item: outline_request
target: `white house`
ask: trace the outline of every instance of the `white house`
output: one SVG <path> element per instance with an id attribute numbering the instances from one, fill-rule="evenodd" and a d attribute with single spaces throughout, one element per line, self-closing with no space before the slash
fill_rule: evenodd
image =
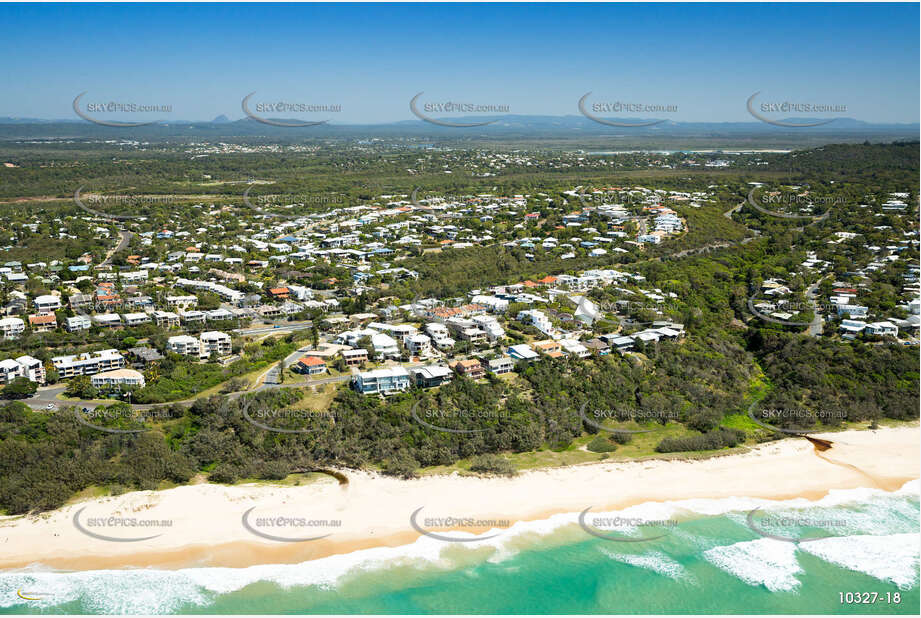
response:
<path id="1" fill-rule="evenodd" d="M 17 338 L 25 332 L 25 323 L 21 318 L 9 317 L 0 319 L 0 333 L 4 338 L 9 339 Z"/>
<path id="2" fill-rule="evenodd" d="M 37 311 L 41 313 L 54 311 L 61 308 L 61 302 L 59 296 L 49 295 L 40 295 L 33 300 Z"/>
<path id="3" fill-rule="evenodd" d="M 872 335 L 898 337 L 898 327 L 890 321 L 881 321 L 867 324 L 865 328 L 865 332 Z"/>
<path id="4" fill-rule="evenodd" d="M 118 390 L 125 386 L 140 387 L 145 387 L 145 379 L 142 373 L 131 369 L 119 369 L 115 370 L 98 373 L 91 377 L 91 385 L 97 388 L 105 388 L 118 387 Z"/>

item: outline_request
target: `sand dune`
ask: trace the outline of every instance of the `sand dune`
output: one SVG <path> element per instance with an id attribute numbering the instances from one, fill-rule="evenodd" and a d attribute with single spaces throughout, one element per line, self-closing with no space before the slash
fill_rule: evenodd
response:
<path id="1" fill-rule="evenodd" d="M 135 567 L 231 566 L 300 561 L 374 546 L 406 544 L 419 535 L 409 520 L 416 511 L 416 524 L 428 530 L 478 532 L 522 520 L 541 519 L 556 513 L 619 508 L 639 503 L 697 498 L 749 497 L 775 499 L 798 497 L 817 499 L 833 489 L 865 487 L 893 490 L 919 475 L 919 430 L 918 426 L 824 434 L 835 446 L 819 454 L 807 440 L 795 438 L 762 445 L 746 453 L 695 461 L 652 461 L 621 463 L 600 463 L 525 472 L 514 478 L 482 478 L 453 475 L 404 481 L 365 472 L 346 472 L 350 482 L 343 486 L 331 478 L 298 487 L 254 485 L 231 486 L 200 484 L 156 492 L 134 492 L 115 497 L 90 500 L 39 516 L 0 518 L 0 568 L 16 568 L 36 563 L 66 569 L 86 569 Z M 296 539 L 323 537 L 308 541 L 286 542 L 265 537 Z"/>

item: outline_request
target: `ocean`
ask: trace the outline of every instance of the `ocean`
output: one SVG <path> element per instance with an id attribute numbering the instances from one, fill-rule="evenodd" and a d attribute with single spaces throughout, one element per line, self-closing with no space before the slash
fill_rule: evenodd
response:
<path id="1" fill-rule="evenodd" d="M 489 540 L 453 543 L 424 536 L 404 547 L 369 549 L 298 564 L 228 568 L 148 569 L 63 572 L 37 566 L 0 572 L 0 613 L 125 614 L 152 613 L 210 614 L 359 613 L 400 614 L 488 613 L 505 614 L 630 613 L 919 614 L 919 482 L 914 480 L 895 492 L 866 489 L 834 491 L 819 501 L 797 500 L 773 501 L 739 498 L 642 504 L 611 513 L 591 513 L 580 526 L 578 514 L 560 514 L 541 521 L 520 522 Z M 619 519 L 616 529 L 605 528 L 600 519 Z M 474 536 L 455 532 L 456 539 Z M 36 600 L 22 600 L 17 592 Z"/>

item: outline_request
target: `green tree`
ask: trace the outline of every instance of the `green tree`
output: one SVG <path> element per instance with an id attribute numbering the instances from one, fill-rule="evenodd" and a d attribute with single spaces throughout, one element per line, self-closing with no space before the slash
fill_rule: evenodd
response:
<path id="1" fill-rule="evenodd" d="M 37 391 L 37 384 L 24 377 L 17 377 L 4 387 L 2 391 L 2 396 L 7 399 L 23 399 L 31 396 Z"/>

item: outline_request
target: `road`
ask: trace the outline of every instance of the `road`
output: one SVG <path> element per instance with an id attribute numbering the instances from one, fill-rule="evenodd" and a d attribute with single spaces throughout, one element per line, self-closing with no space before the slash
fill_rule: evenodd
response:
<path id="1" fill-rule="evenodd" d="M 806 296 L 812 306 L 814 317 L 806 332 L 808 336 L 815 337 L 822 335 L 823 331 L 823 318 L 821 313 L 819 313 L 816 301 L 816 290 L 825 278 L 830 275 L 826 275 L 818 280 L 809 287 L 806 292 Z"/>
<path id="2" fill-rule="evenodd" d="M 133 236 L 133 232 L 123 230 L 119 232 L 120 239 L 118 244 L 108 252 L 105 258 L 100 265 L 108 265 L 114 255 L 125 248 L 128 244 Z"/>

